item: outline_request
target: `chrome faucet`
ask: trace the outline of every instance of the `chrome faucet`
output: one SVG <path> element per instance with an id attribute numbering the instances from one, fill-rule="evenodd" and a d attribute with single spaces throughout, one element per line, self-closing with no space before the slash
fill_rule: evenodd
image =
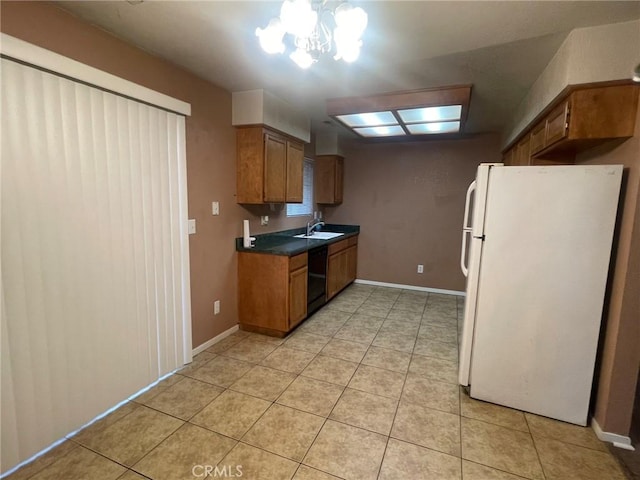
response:
<path id="1" fill-rule="evenodd" d="M 307 227 L 306 234 L 308 236 L 312 235 L 316 227 L 320 226 L 324 226 L 325 224 L 322 220 L 318 219 L 314 219 L 314 220 L 307 223 Z"/>

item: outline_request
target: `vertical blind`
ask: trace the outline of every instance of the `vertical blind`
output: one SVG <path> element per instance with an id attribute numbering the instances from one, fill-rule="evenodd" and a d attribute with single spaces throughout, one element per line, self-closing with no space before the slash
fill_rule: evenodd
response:
<path id="1" fill-rule="evenodd" d="M 2 340 L 1 365 L 2 472 L 6 471 L 161 377 L 191 360 L 191 338 L 186 188 L 185 119 L 179 115 L 156 108 L 2 58 L 1 243 Z"/>

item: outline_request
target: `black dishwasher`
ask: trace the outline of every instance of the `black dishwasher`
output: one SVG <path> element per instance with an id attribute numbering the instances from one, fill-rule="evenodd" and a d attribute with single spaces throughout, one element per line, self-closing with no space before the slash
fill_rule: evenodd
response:
<path id="1" fill-rule="evenodd" d="M 307 315 L 310 315 L 326 303 L 326 282 L 327 258 L 328 246 L 323 246 L 309 250 L 308 255 L 308 277 L 307 300 Z"/>

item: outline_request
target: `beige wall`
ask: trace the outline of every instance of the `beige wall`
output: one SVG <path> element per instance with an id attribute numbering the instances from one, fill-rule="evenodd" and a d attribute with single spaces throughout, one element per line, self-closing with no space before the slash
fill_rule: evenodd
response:
<path id="1" fill-rule="evenodd" d="M 255 233 L 297 227 L 306 224 L 307 218 L 287 219 L 280 205 L 274 212 L 267 207 L 245 209 L 235 203 L 235 132 L 231 124 L 231 93 L 215 86 L 165 61 L 140 50 L 46 2 L 13 2 L 1 1 L 0 25 L 2 32 L 16 37 L 190 103 L 192 107 L 192 116 L 187 118 L 186 127 L 187 173 L 189 217 L 197 220 L 197 233 L 190 236 L 193 347 L 198 346 L 237 323 L 237 288 L 234 238 L 242 233 L 242 219 L 249 218 Z M 219 201 L 221 214 L 215 218 L 211 214 L 211 201 Z M 268 227 L 259 227 L 259 215 L 270 215 L 271 222 Z M 213 316 L 213 301 L 221 299 L 221 314 Z"/>
<path id="2" fill-rule="evenodd" d="M 466 189 L 475 176 L 478 163 L 499 161 L 499 137 L 495 135 L 481 135 L 465 140 L 375 144 L 354 143 L 346 148 L 344 202 L 340 207 L 325 208 L 326 219 L 332 223 L 358 223 L 361 227 L 358 252 L 358 278 L 362 279 L 442 289 L 465 291 L 465 280 L 459 269 L 462 221 Z M 424 274 L 416 274 L 418 264 L 424 264 Z"/>
<path id="3" fill-rule="evenodd" d="M 636 385 L 640 363 L 640 158 L 640 112 L 639 108 L 634 137 L 623 142 L 611 143 L 578 156 L 577 161 L 584 164 L 621 164 L 625 166 L 625 173 L 618 217 L 612 264 L 607 295 L 608 310 L 604 318 L 605 325 L 604 336 L 601 340 L 601 351 L 597 376 L 597 393 L 595 403 L 595 418 L 604 431 L 627 436 L 630 430 Z"/>

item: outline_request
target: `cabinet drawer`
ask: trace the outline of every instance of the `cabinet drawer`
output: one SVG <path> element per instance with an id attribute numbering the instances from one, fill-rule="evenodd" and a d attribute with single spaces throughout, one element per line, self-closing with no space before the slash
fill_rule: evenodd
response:
<path id="1" fill-rule="evenodd" d="M 292 257 L 290 257 L 289 263 L 289 270 L 290 272 L 307 266 L 308 258 L 307 252 L 303 253 Z"/>
<path id="2" fill-rule="evenodd" d="M 351 239 L 345 239 L 338 242 L 332 244 L 328 246 L 328 255 L 331 255 L 345 249 L 349 246 L 349 240 Z"/>
<path id="3" fill-rule="evenodd" d="M 358 244 L 358 237 L 357 235 L 352 237 L 351 236 L 348 240 L 347 238 L 348 246 L 349 247 L 350 247 Z"/>

